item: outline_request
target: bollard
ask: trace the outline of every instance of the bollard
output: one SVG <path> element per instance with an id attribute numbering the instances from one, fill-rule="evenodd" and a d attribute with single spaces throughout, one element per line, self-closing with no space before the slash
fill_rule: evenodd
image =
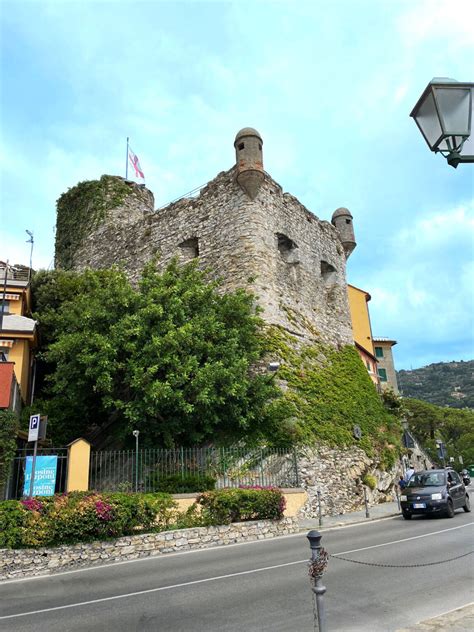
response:
<path id="1" fill-rule="evenodd" d="M 370 518 L 368 503 L 366 488 L 365 486 L 363 487 L 364 493 L 365 512 L 365 514 L 366 518 Z"/>
<path id="2" fill-rule="evenodd" d="M 319 526 L 321 527 L 323 523 L 322 520 L 321 500 L 321 495 L 320 490 L 317 491 L 318 505 L 318 514 L 319 518 L 318 523 L 319 521 Z"/>
<path id="3" fill-rule="evenodd" d="M 324 595 L 326 591 L 326 587 L 322 585 L 321 577 L 327 564 L 328 553 L 321 547 L 321 542 L 322 536 L 317 530 L 310 530 L 307 535 L 311 549 L 311 558 L 310 575 L 314 581 L 314 585 L 312 589 L 315 595 L 317 611 L 317 615 L 319 632 L 327 632 L 325 610 L 324 599 Z"/>
<path id="4" fill-rule="evenodd" d="M 399 489 L 395 488 L 395 491 L 398 508 L 398 511 L 401 511 L 400 499 L 398 490 Z"/>

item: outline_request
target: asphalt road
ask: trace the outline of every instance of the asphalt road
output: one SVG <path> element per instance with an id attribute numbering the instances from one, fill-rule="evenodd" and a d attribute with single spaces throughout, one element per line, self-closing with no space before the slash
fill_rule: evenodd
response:
<path id="1" fill-rule="evenodd" d="M 314 628 L 312 596 L 307 576 L 308 542 L 304 534 L 269 540 L 85 569 L 34 579 L 9 581 L 0 585 L 0 630 L 12 632 L 124 631 L 131 632 L 235 632 L 239 631 L 312 632 Z M 440 561 L 467 553 L 474 548 L 474 515 L 458 511 L 453 519 L 417 518 L 406 522 L 400 517 L 322 532 L 322 544 L 330 554 L 370 563 L 405 565 L 401 568 L 369 566 L 331 558 L 324 579 L 328 629 L 332 632 L 389 632 L 464 605 L 474 600 L 474 555 L 466 556 L 456 561 L 430 566 L 408 568 L 409 565 Z"/>

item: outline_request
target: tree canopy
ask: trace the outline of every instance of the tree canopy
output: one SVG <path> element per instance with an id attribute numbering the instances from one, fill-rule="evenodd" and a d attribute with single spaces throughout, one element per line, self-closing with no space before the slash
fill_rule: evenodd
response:
<path id="1" fill-rule="evenodd" d="M 278 396 L 279 391 L 270 376 L 251 370 L 264 353 L 260 331 L 261 321 L 255 310 L 253 297 L 243 290 L 222 294 L 216 282 L 208 282 L 205 275 L 193 263 L 182 266 L 173 261 L 163 273 L 158 273 L 154 263 L 147 265 L 137 288 L 131 285 L 122 271 L 115 269 L 77 273 L 57 271 L 38 273 L 33 284 L 35 316 L 39 322 L 42 342 L 41 358 L 45 379 L 39 381 L 38 403 L 49 416 L 49 424 L 56 442 L 65 442 L 82 435 L 103 445 L 105 437 L 109 443 L 123 444 L 130 440 L 132 430 L 139 429 L 142 446 L 160 446 L 193 445 L 245 437 L 249 439 L 271 434 L 271 422 L 266 411 L 268 402 Z"/>
<path id="2" fill-rule="evenodd" d="M 434 459 L 439 461 L 436 451 L 436 439 L 442 440 L 446 445 L 448 457 L 455 457 L 456 468 L 460 466 L 458 457 L 461 456 L 465 465 L 474 464 L 474 412 L 468 409 L 462 410 L 446 407 L 442 407 L 420 400 L 404 398 L 403 403 L 408 413 L 410 427 L 416 436 L 428 450 Z"/>

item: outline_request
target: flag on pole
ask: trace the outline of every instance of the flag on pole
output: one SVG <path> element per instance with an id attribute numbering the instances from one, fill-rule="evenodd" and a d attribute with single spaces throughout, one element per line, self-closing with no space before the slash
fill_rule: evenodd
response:
<path id="1" fill-rule="evenodd" d="M 145 181 L 144 173 L 140 165 L 138 157 L 131 149 L 128 145 L 128 159 L 134 170 L 134 177 L 141 180 Z"/>

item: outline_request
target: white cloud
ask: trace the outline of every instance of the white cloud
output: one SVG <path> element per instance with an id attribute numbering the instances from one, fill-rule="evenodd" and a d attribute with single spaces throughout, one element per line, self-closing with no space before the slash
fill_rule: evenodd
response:
<path id="1" fill-rule="evenodd" d="M 405 44 L 410 47 L 416 47 L 433 38 L 438 41 L 441 48 L 447 46 L 455 48 L 473 47 L 473 32 L 472 27 L 474 20 L 474 5 L 472 0 L 419 0 L 412 4 L 411 8 L 399 18 L 399 27 L 405 40 Z"/>

